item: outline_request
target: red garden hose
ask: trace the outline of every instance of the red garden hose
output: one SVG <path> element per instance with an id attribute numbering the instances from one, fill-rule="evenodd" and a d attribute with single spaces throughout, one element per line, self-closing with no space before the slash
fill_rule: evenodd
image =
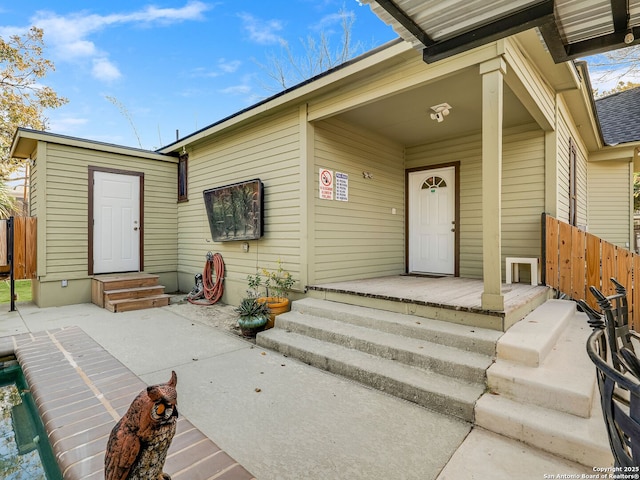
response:
<path id="1" fill-rule="evenodd" d="M 204 301 L 197 301 L 188 297 L 187 299 L 190 303 L 204 305 L 211 305 L 217 303 L 223 295 L 224 267 L 224 262 L 221 254 L 217 253 L 212 255 L 210 251 L 208 254 L 203 273 Z"/>

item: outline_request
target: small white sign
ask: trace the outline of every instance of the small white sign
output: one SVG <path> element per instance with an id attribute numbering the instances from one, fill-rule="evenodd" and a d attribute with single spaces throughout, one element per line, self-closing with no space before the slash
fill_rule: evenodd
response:
<path id="1" fill-rule="evenodd" d="M 335 188 L 336 192 L 335 197 L 337 201 L 348 201 L 348 174 L 339 172 L 335 172 Z"/>
<path id="2" fill-rule="evenodd" d="M 322 199 L 333 200 L 333 171 L 321 168 L 319 170 L 319 198 Z"/>

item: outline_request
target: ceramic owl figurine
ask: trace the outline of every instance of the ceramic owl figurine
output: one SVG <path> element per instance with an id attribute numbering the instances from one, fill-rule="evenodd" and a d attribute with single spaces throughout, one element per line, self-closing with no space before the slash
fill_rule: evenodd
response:
<path id="1" fill-rule="evenodd" d="M 105 455 L 105 480 L 170 480 L 170 476 L 163 472 L 167 452 L 175 433 L 178 414 L 177 408 L 176 373 L 172 372 L 171 378 L 167 383 L 149 386 L 134 399 L 128 410 L 111 431 Z"/>

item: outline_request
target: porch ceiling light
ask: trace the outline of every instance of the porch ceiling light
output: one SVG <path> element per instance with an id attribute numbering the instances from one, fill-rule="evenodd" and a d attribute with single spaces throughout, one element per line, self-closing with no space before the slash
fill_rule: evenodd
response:
<path id="1" fill-rule="evenodd" d="M 449 115 L 450 111 L 453 108 L 447 103 L 442 103 L 431 107 L 431 110 L 435 113 L 431 113 L 430 116 L 432 120 L 436 120 L 438 123 L 443 122 L 445 116 Z"/>
<path id="2" fill-rule="evenodd" d="M 624 38 L 624 43 L 628 45 L 629 45 L 633 43 L 635 39 L 632 28 L 631 30 L 630 28 Z"/>

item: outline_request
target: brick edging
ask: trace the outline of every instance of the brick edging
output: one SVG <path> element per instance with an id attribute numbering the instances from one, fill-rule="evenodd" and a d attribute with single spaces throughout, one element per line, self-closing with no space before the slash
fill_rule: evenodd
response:
<path id="1" fill-rule="evenodd" d="M 124 414 L 133 399 L 147 385 L 77 326 L 50 331 L 0 338 L 0 354 L 14 352 L 21 366 L 65 480 L 103 480 L 104 456 L 108 435 L 119 417 Z M 255 478 L 251 474 L 181 415 L 177 425 L 177 431 L 168 454 L 165 470 L 175 480 L 249 480 Z"/>

